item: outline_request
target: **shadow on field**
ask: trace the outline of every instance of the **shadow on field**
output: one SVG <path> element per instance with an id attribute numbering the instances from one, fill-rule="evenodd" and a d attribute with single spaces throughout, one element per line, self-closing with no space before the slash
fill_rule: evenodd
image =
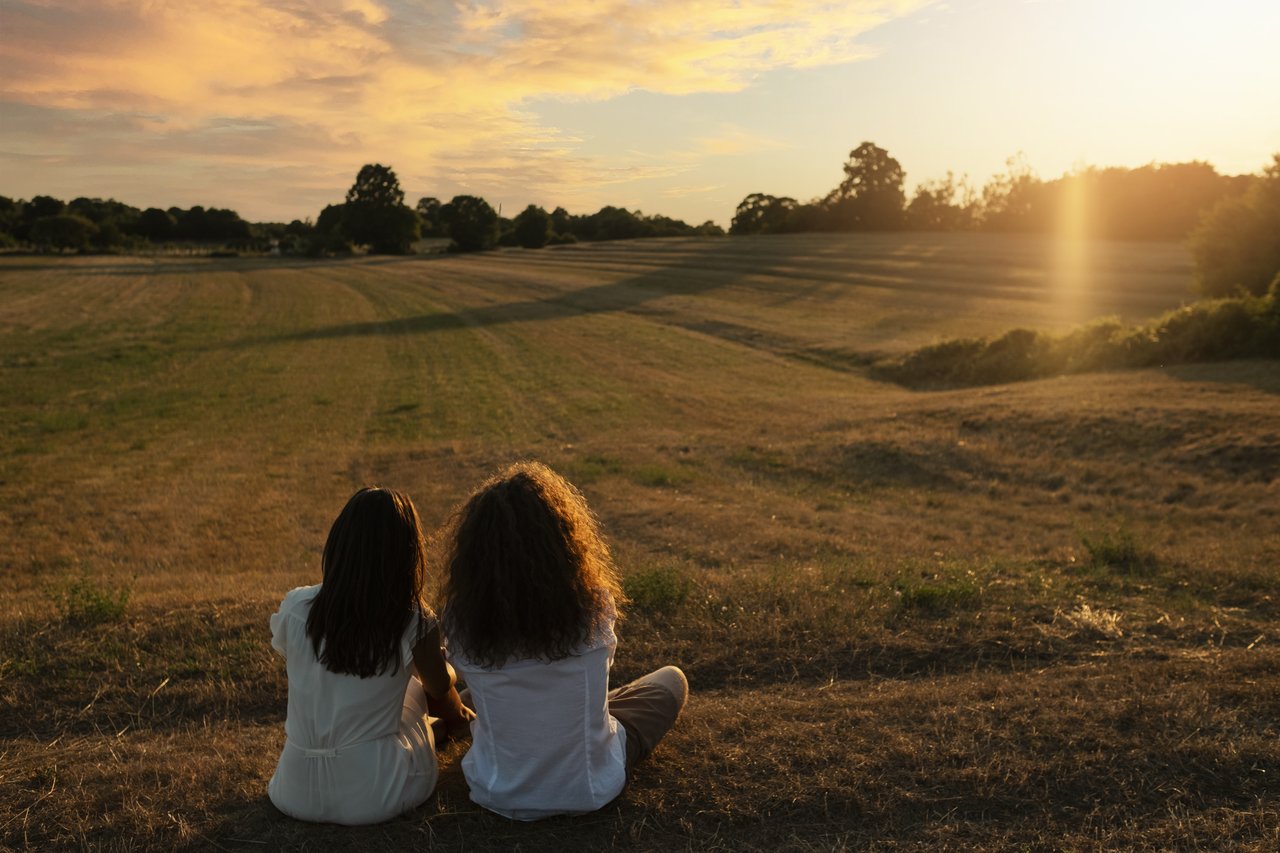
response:
<path id="1" fill-rule="evenodd" d="M 1262 359 L 1229 362 L 1214 362 L 1171 366 L 1160 369 L 1164 374 L 1178 380 L 1188 382 L 1208 382 L 1245 385 L 1269 394 L 1280 394 L 1280 368 L 1275 361 Z"/>
<path id="2" fill-rule="evenodd" d="M 25 272 L 56 271 L 107 277 L 132 277 L 151 274 L 178 274 L 189 275 L 300 269 L 315 270 L 330 266 L 357 265 L 362 267 L 396 265 L 428 261 L 449 256 L 439 254 L 424 254 L 405 256 L 354 256 L 346 258 L 311 259 L 296 257 L 259 257 L 157 256 L 153 258 L 131 256 L 114 263 L 98 259 L 77 263 L 81 258 L 74 256 L 47 256 L 43 262 L 0 262 L 0 272 Z"/>
<path id="3" fill-rule="evenodd" d="M 771 254 L 764 264 L 750 268 L 718 265 L 707 260 L 733 257 L 735 246 L 725 245 L 691 256 L 682 256 L 674 263 L 617 281 L 548 296 L 446 312 L 432 313 L 379 321 L 331 325 L 293 334 L 241 341 L 241 345 L 388 335 L 406 335 L 525 322 L 547 321 L 592 314 L 622 312 L 668 296 L 702 294 L 731 285 L 747 276 L 767 274 L 787 264 L 792 255 L 783 253 Z"/>

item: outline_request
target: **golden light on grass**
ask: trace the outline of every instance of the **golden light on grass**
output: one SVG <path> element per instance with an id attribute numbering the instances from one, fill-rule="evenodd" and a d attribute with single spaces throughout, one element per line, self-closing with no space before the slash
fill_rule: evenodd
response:
<path id="1" fill-rule="evenodd" d="M 0 570 L 0 849 L 460 849 L 839 849 L 880 844 L 913 849 L 1218 849 L 1229 836 L 1240 849 L 1275 850 L 1274 768 L 1280 761 L 1273 697 L 1280 691 L 1273 466 L 1280 378 L 1269 361 L 1214 363 L 1167 371 L 1120 371 L 972 389 L 910 391 L 870 378 L 859 355 L 1051 320 L 1043 239 L 1008 235 L 798 235 L 758 241 L 636 241 L 425 260 L 346 259 L 297 264 L 235 258 L 0 258 L 0 435 Z M 471 488 L 504 461 L 542 458 L 582 487 L 603 522 L 633 600 L 613 671 L 620 680 L 676 659 L 697 687 L 683 716 L 622 796 L 598 815 L 515 826 L 472 805 L 459 766 L 466 744 L 446 747 L 436 795 L 405 818 L 364 829 L 292 822 L 264 794 L 285 736 L 286 664 L 270 649 L 267 620 L 287 588 L 319 580 L 319 552 L 334 511 L 361 483 L 404 487 L 433 531 Z M 1189 276 L 1181 247 L 1143 244 L 1093 257 L 1097 309 L 1138 319 L 1178 304 Z M 1131 519 L 1140 534 L 1083 535 Z M 1137 572 L 1127 556 L 1149 550 L 1160 557 Z"/>
<path id="2" fill-rule="evenodd" d="M 1087 239 L 1088 231 L 1089 203 L 1086 181 L 1082 175 L 1077 174 L 1062 182 L 1057 225 L 1054 237 L 1054 265 L 1052 275 L 1053 298 L 1063 322 L 1079 323 L 1092 319 L 1094 306 L 1089 292 L 1090 262 L 1090 247 Z"/>

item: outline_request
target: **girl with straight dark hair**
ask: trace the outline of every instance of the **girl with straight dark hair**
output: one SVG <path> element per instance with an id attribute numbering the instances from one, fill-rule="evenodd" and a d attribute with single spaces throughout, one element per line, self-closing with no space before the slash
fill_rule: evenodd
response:
<path id="1" fill-rule="evenodd" d="M 392 489 L 365 488 L 350 498 L 329 532 L 322 557 L 323 583 L 290 591 L 270 621 L 273 647 L 287 659 L 288 701 L 285 745 L 268 790 L 271 801 L 284 813 L 303 820 L 355 825 L 385 821 L 424 802 L 434 789 L 438 771 L 431 717 L 440 718 L 446 727 L 461 726 L 471 715 L 458 700 L 454 673 L 443 657 L 438 622 L 420 601 L 425 567 L 423 538 L 417 512 L 407 496 Z"/>
<path id="2" fill-rule="evenodd" d="M 473 801 L 506 817 L 523 820 L 594 811 L 619 795 L 636 763 L 649 754 L 675 721 L 687 698 L 688 685 L 681 670 L 670 665 L 611 692 L 607 683 L 617 641 L 613 627 L 624 598 L 609 551 L 582 494 L 552 470 L 538 463 L 521 463 L 485 483 L 455 515 L 446 542 L 440 613 L 449 658 L 468 687 L 463 697 L 476 711 L 470 748 L 462 763 Z"/>

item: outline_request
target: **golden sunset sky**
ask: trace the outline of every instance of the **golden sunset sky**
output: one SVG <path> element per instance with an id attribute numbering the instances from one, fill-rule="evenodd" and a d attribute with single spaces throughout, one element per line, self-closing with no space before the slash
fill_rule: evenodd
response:
<path id="1" fill-rule="evenodd" d="M 229 206 L 253 221 L 314 217 L 325 204 L 340 201 L 362 164 L 379 161 L 396 169 L 410 205 L 423 195 L 479 194 L 511 216 L 529 202 L 587 214 L 606 204 L 727 225 L 742 196 L 757 191 L 807 200 L 836 186 L 849 150 L 867 139 L 889 150 L 905 167 L 909 185 L 954 171 L 980 186 L 1019 150 L 1044 179 L 1078 167 L 1207 160 L 1224 173 L 1258 172 L 1280 146 L 1280 7 L 1278 0 L 911 0 L 824 2 L 549 0 L 199 0 L 0 0 L 0 196 L 114 197 L 136 206 Z"/>

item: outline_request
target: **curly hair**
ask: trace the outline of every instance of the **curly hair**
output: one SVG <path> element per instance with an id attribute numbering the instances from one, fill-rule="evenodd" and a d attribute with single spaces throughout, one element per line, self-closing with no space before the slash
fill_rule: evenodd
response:
<path id="1" fill-rule="evenodd" d="M 443 541 L 443 576 L 438 611 L 449 643 L 477 665 L 493 667 L 512 659 L 562 659 L 605 630 L 625 600 L 610 553 L 582 493 L 543 463 L 525 462 L 513 465 L 489 480 L 455 513 Z"/>
<path id="2" fill-rule="evenodd" d="M 398 490 L 366 487 L 353 494 L 330 529 L 322 557 L 323 583 L 311 606 L 305 627 L 317 658 L 330 672 L 350 674 L 366 678 L 401 666 L 401 641 L 413 617 L 422 611 L 421 593 L 425 568 L 425 548 L 418 514 L 410 499 Z"/>

